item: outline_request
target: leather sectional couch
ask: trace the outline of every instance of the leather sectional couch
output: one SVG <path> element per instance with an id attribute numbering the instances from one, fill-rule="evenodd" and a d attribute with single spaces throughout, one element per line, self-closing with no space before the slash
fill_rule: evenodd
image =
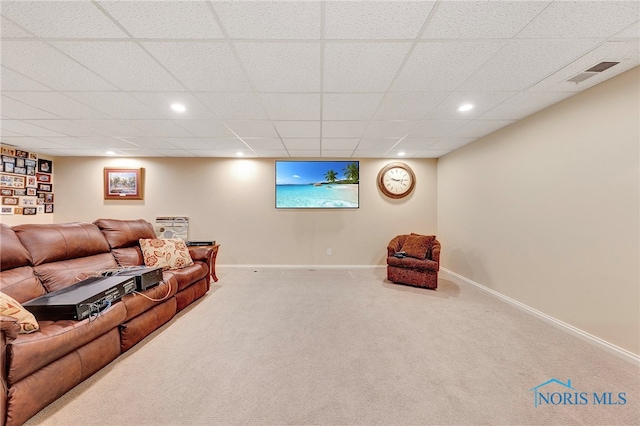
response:
<path id="1" fill-rule="evenodd" d="M 13 317 L 0 317 L 0 347 L 2 390 L 0 394 L 0 425 L 14 426 L 22 424 L 39 411 L 69 390 L 108 364 L 175 316 L 180 311 L 205 294 L 210 289 L 211 247 L 190 247 L 189 251 L 194 265 L 163 272 L 163 282 L 142 292 L 129 294 L 98 315 L 81 321 L 68 320 L 38 321 L 39 330 L 29 334 L 17 334 L 19 328 Z M 72 284 L 97 272 L 117 268 L 145 265 L 139 242 L 140 238 L 156 238 L 152 224 L 143 220 L 99 219 L 93 223 L 39 224 L 28 224 L 11 227 L 0 223 L 0 291 L 22 303 Z"/>

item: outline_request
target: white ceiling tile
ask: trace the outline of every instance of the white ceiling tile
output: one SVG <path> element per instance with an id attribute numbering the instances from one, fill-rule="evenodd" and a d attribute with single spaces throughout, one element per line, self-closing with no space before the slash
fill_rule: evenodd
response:
<path id="1" fill-rule="evenodd" d="M 108 115 L 91 107 L 73 99 L 60 92 L 24 92 L 18 93 L 14 92 L 10 92 L 6 95 L 11 98 L 18 99 L 22 102 L 42 110 L 48 111 L 60 117 L 70 119 L 103 118 L 109 118 Z"/>
<path id="2" fill-rule="evenodd" d="M 526 117 L 538 111 L 569 97 L 574 95 L 574 93 L 568 92 L 533 92 L 532 91 L 519 93 L 480 116 L 482 120 L 488 119 L 509 120 L 518 120 Z"/>
<path id="3" fill-rule="evenodd" d="M 404 121 L 396 120 L 394 121 L 371 121 L 363 133 L 363 137 L 391 138 L 390 137 L 400 138 L 408 134 L 410 130 L 418 124 L 418 121 Z"/>
<path id="4" fill-rule="evenodd" d="M 595 46 L 596 40 L 514 40 L 508 42 L 501 50 L 460 86 L 457 90 L 466 91 L 517 91 L 524 90 L 544 78 L 550 73 L 569 64 Z"/>
<path id="5" fill-rule="evenodd" d="M 321 35 L 321 1 L 303 1 L 299 2 L 289 1 L 274 2 L 213 2 L 214 9 L 221 21 L 227 34 L 230 38 L 245 39 L 319 39 Z"/>
<path id="6" fill-rule="evenodd" d="M 635 41 L 622 41 L 608 42 L 604 43 L 565 67 L 558 70 L 531 88 L 532 91 L 559 91 L 576 92 L 584 90 L 632 68 L 640 64 L 640 43 L 637 38 Z M 597 64 L 605 61 L 620 62 L 620 63 L 578 84 L 566 81 L 576 75 L 583 72 Z"/>
<path id="7" fill-rule="evenodd" d="M 51 89 L 30 78 L 17 73 L 10 69 L 3 66 L 0 69 L 0 85 L 3 93 L 11 91 L 26 91 L 35 90 L 42 91 L 51 90 Z"/>
<path id="8" fill-rule="evenodd" d="M 431 1 L 414 1 L 410 2 L 386 1 L 360 2 L 334 1 L 327 1 L 325 8 L 325 38 L 330 39 L 412 39 L 417 37 L 435 2 Z"/>
<path id="9" fill-rule="evenodd" d="M 34 36 L 18 25 L 14 24 L 13 22 L 3 16 L 0 21 L 0 33 L 3 38 L 20 37 L 32 37 Z"/>
<path id="10" fill-rule="evenodd" d="M 244 142 L 255 151 L 280 150 L 284 150 L 284 146 L 282 140 L 278 138 L 243 138 Z"/>
<path id="11" fill-rule="evenodd" d="M 306 139 L 292 138 L 283 138 L 283 143 L 287 150 L 291 152 L 297 150 L 313 150 L 320 149 L 320 139 L 316 139 L 310 138 Z"/>
<path id="12" fill-rule="evenodd" d="M 18 120 L 5 120 L 0 121 L 0 127 L 3 131 L 6 130 L 26 135 L 35 137 L 58 136 L 65 136 L 62 134 L 24 121 Z"/>
<path id="13" fill-rule="evenodd" d="M 398 143 L 398 139 L 393 139 L 371 138 L 361 138 L 356 150 L 376 150 L 378 151 L 385 150 L 385 151 L 390 149 Z"/>
<path id="14" fill-rule="evenodd" d="M 452 93 L 432 111 L 425 116 L 425 120 L 474 119 L 498 105 L 515 94 L 515 92 L 463 92 L 462 91 Z M 471 110 L 462 112 L 456 111 L 462 104 L 471 104 L 474 106 Z"/>
<path id="15" fill-rule="evenodd" d="M 20 70 L 21 74 L 56 90 L 112 90 L 116 88 L 107 82 L 99 76 L 54 48 L 42 42 L 36 41 L 2 41 L 2 65 L 15 70 Z"/>
<path id="16" fill-rule="evenodd" d="M 457 130 L 449 134 L 448 137 L 453 138 L 478 138 L 489 134 L 497 130 L 515 122 L 516 121 L 502 120 L 473 120 Z"/>
<path id="17" fill-rule="evenodd" d="M 245 158 L 256 157 L 255 153 L 248 149 L 241 150 L 225 149 L 219 149 L 221 150 L 213 149 L 206 150 L 190 150 L 189 152 L 193 154 L 193 156 L 200 157 L 216 157 L 221 158 L 236 157 L 238 152 L 241 152 Z"/>
<path id="18" fill-rule="evenodd" d="M 270 92 L 320 92 L 320 44 L 316 43 L 236 43 L 235 47 L 239 57 L 256 90 Z"/>
<path id="19" fill-rule="evenodd" d="M 323 148 L 321 152 L 321 156 L 324 158 L 351 158 L 352 156 L 353 150 L 332 150 Z"/>
<path id="20" fill-rule="evenodd" d="M 388 150 L 377 150 L 361 149 L 357 149 L 352 153 L 352 158 L 390 158 L 390 155 L 388 154 Z"/>
<path id="21" fill-rule="evenodd" d="M 142 45 L 187 88 L 194 91 L 245 91 L 250 90 L 250 86 L 244 74 L 228 44 L 221 42 L 146 42 Z"/>
<path id="22" fill-rule="evenodd" d="M 474 137 L 465 138 L 463 137 L 447 137 L 439 140 L 434 144 L 428 147 L 431 150 L 454 150 L 466 145 L 472 142 L 477 139 Z"/>
<path id="23" fill-rule="evenodd" d="M 131 120 L 130 122 L 137 128 L 142 130 L 144 134 L 149 136 L 168 137 L 178 138 L 183 137 L 190 137 L 195 136 L 181 126 L 186 120 Z"/>
<path id="24" fill-rule="evenodd" d="M 180 126 L 195 136 L 200 137 L 233 137 L 234 135 L 227 127 L 224 123 L 219 120 L 213 119 L 208 120 L 198 119 L 185 119 L 180 121 Z"/>
<path id="25" fill-rule="evenodd" d="M 403 68 L 393 86 L 394 91 L 453 91 L 478 69 L 504 45 L 504 41 L 464 41 L 462 42 L 422 42 L 417 45 Z"/>
<path id="26" fill-rule="evenodd" d="M 263 103 L 269 117 L 274 120 L 319 120 L 321 115 L 321 94 L 291 93 L 282 94 L 278 93 L 264 93 L 260 95 Z"/>
<path id="27" fill-rule="evenodd" d="M 162 2 L 152 1 L 102 1 L 98 3 L 130 33 L 137 38 L 170 38 L 175 39 L 186 38 L 191 39 L 214 38 L 222 38 L 223 36 L 211 12 L 204 1 L 166 1 Z"/>
<path id="28" fill-rule="evenodd" d="M 134 147 L 135 145 L 125 140 L 112 137 L 99 136 L 101 137 L 86 136 L 82 137 L 47 137 L 42 139 L 55 143 L 60 146 L 67 148 L 73 148 L 77 149 L 86 148 L 100 148 L 102 151 L 102 155 L 109 150 Z"/>
<path id="29" fill-rule="evenodd" d="M 469 122 L 469 120 L 425 120 L 419 124 L 410 132 L 409 137 L 414 138 L 416 137 L 421 138 L 425 137 L 430 138 L 437 138 L 446 136 Z"/>
<path id="30" fill-rule="evenodd" d="M 39 153 L 44 153 L 40 150 L 49 149 L 53 149 L 62 147 L 63 146 L 54 142 L 31 136 L 25 137 L 3 137 L 2 142 L 16 146 L 24 150 L 29 151 L 33 151 Z M 4 129 L 2 129 L 2 133 L 4 133 Z"/>
<path id="31" fill-rule="evenodd" d="M 395 43 L 362 43 L 326 43 L 324 49 L 324 90 L 328 92 L 353 92 L 386 91 L 397 73 L 411 46 L 409 42 Z"/>
<path id="32" fill-rule="evenodd" d="M 8 137 L 19 136 L 24 137 L 25 135 L 20 133 L 11 131 L 4 129 L 0 129 L 0 136 L 2 139 L 0 140 L 6 142 L 6 140 Z"/>
<path id="33" fill-rule="evenodd" d="M 638 20 L 640 16 L 640 3 L 636 1 L 554 1 L 515 37 L 522 38 L 541 38 L 545 39 L 556 38 L 606 38 L 615 33 L 622 30 L 632 23 Z"/>
<path id="34" fill-rule="evenodd" d="M 238 136 L 243 137 L 272 138 L 277 138 L 278 135 L 273 125 L 270 121 L 248 120 L 225 120 L 225 122 Z"/>
<path id="35" fill-rule="evenodd" d="M 273 121 L 280 137 L 285 138 L 289 137 L 292 138 L 320 138 L 320 121 Z"/>
<path id="36" fill-rule="evenodd" d="M 243 141 L 237 138 L 215 138 L 217 139 L 209 138 L 203 138 L 203 142 L 206 144 L 208 149 L 212 149 L 221 150 L 221 149 L 228 150 L 234 150 L 238 151 L 247 150 L 248 148 L 247 144 L 243 143 Z M 188 149 L 193 150 L 193 147 Z"/>
<path id="37" fill-rule="evenodd" d="M 615 39 L 624 39 L 628 38 L 637 40 L 640 34 L 640 20 L 639 20 L 629 26 L 621 31 L 615 34 Z"/>
<path id="38" fill-rule="evenodd" d="M 3 1 L 2 6 L 2 14 L 28 30 L 39 37 L 66 38 L 123 38 L 127 35 L 119 28 L 98 8 L 92 2 L 80 1 L 30 1 L 27 8 L 20 1 L 10 2 Z"/>
<path id="39" fill-rule="evenodd" d="M 323 95 L 324 100 L 323 107 L 323 119 L 328 120 L 369 120 L 377 108 L 384 94 L 372 93 L 370 94 L 327 94 Z"/>
<path id="40" fill-rule="evenodd" d="M 258 97 L 253 92 L 199 92 L 195 94 L 197 98 L 213 112 L 215 116 L 221 119 L 253 119 L 262 120 L 268 118 L 262 106 Z"/>
<path id="41" fill-rule="evenodd" d="M 404 119 L 413 120 L 418 120 L 423 118 L 448 96 L 450 92 L 387 92 L 374 115 L 374 119 L 379 120 L 400 120 Z"/>
<path id="42" fill-rule="evenodd" d="M 135 42 L 66 42 L 51 43 L 56 47 L 117 87 L 124 90 L 183 90 L 182 86 L 164 69 Z"/>
<path id="43" fill-rule="evenodd" d="M 122 92 L 65 92 L 65 95 L 93 108 L 102 112 L 102 116 L 118 119 L 155 119 L 166 118 L 168 114 L 160 114 L 128 93 Z"/>
<path id="44" fill-rule="evenodd" d="M 363 133 L 369 121 L 330 121 L 325 118 L 322 123 L 322 134 L 323 138 L 359 138 Z"/>
<path id="45" fill-rule="evenodd" d="M 24 120 L 25 123 L 28 123 L 66 135 L 79 137 L 80 136 L 105 136 L 104 133 L 77 122 L 69 120 L 63 120 L 59 119 L 51 120 L 44 119 L 42 120 Z"/>
<path id="46" fill-rule="evenodd" d="M 344 150 L 351 151 L 356 148 L 360 138 L 326 138 L 326 137 L 322 139 L 321 145 L 324 153 L 326 149 L 327 150 Z"/>
<path id="47" fill-rule="evenodd" d="M 436 12 L 430 20 L 422 37 L 432 39 L 478 39 L 501 38 L 512 38 L 550 3 L 549 1 L 446 1 L 439 2 Z"/>
<path id="48" fill-rule="evenodd" d="M 406 151 L 411 150 L 423 150 L 429 148 L 441 139 L 437 138 L 404 138 L 393 148 L 396 150 L 402 150 Z"/>
<path id="49" fill-rule="evenodd" d="M 208 149 L 214 146 L 212 141 L 225 141 L 231 138 L 201 138 L 191 137 L 189 138 L 162 138 L 161 140 L 165 143 L 173 145 L 173 148 L 178 148 L 186 150 L 195 149 Z"/>
<path id="50" fill-rule="evenodd" d="M 45 110 L 44 110 L 24 103 L 5 96 L 2 96 L 0 103 L 2 111 L 2 115 L 8 118 L 15 119 L 50 119 L 61 118 Z"/>
<path id="51" fill-rule="evenodd" d="M 215 114 L 196 97 L 192 93 L 183 91 L 177 92 L 170 92 L 157 91 L 153 92 L 128 92 L 131 96 L 152 110 L 157 117 L 148 117 L 151 118 L 167 118 L 175 120 L 202 119 L 209 119 L 216 118 Z M 187 110 L 183 112 L 176 112 L 170 106 L 175 103 L 183 105 Z M 135 115 L 130 117 L 136 117 Z"/>
<path id="52" fill-rule="evenodd" d="M 160 155 L 166 157 L 194 157 L 194 156 L 191 152 L 183 150 L 175 149 L 156 149 L 155 152 Z"/>
<path id="53" fill-rule="evenodd" d="M 131 121 L 123 120 L 107 120 L 87 119 L 79 121 L 79 122 L 97 130 L 106 135 L 111 135 L 115 137 L 130 137 L 135 136 L 142 137 L 147 136 L 144 131 L 134 126 Z"/>

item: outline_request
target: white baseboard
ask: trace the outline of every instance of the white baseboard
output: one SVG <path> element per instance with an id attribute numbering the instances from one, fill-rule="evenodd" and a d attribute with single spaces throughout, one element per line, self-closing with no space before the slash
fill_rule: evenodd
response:
<path id="1" fill-rule="evenodd" d="M 446 278 L 458 284 L 469 284 L 490 294 L 510 304 L 523 311 L 533 315 L 542 320 L 589 343 L 593 344 L 610 353 L 635 365 L 640 367 L 640 356 L 629 351 L 588 333 L 580 329 L 555 318 L 518 301 L 480 284 L 474 281 L 445 268 L 441 267 L 440 270 L 442 278 Z"/>

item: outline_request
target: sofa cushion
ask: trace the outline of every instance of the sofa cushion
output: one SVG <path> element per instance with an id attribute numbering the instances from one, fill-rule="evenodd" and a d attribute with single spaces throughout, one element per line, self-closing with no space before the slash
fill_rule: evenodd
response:
<path id="1" fill-rule="evenodd" d="M 206 278 L 209 272 L 206 264 L 198 261 L 192 265 L 181 269 L 174 269 L 163 272 L 165 274 L 174 276 L 178 284 L 178 292 L 200 280 Z"/>
<path id="2" fill-rule="evenodd" d="M 427 259 L 418 259 L 409 257 L 401 258 L 397 258 L 393 256 L 387 257 L 387 265 L 394 267 L 398 267 L 408 269 L 412 269 L 418 271 L 439 271 L 439 266 L 437 262 Z"/>
<path id="3" fill-rule="evenodd" d="M 147 239 L 141 238 L 139 241 L 142 252 L 144 258 L 144 262 L 147 267 L 161 267 L 165 270 L 170 269 L 179 269 L 193 265 L 193 261 L 190 255 L 188 248 L 182 239 L 178 238 L 172 239 L 156 239 L 158 238 Z"/>
<path id="4" fill-rule="evenodd" d="M 30 265 L 31 259 L 30 255 L 26 248 L 24 247 L 15 233 L 10 227 L 5 224 L 0 224 L 0 240 L 2 244 L 2 250 L 0 250 L 0 271 L 8 270 L 18 267 Z"/>
<path id="5" fill-rule="evenodd" d="M 144 260 L 140 246 L 131 247 L 112 249 L 111 253 L 120 267 L 128 267 L 144 265 Z"/>
<path id="6" fill-rule="evenodd" d="M 11 297 L 1 292 L 0 293 L 0 315 L 5 315 L 17 319 L 20 327 L 20 333 L 31 333 L 38 330 L 39 326 L 33 314 L 24 308 L 21 304 Z"/>
<path id="7" fill-rule="evenodd" d="M 0 287 L 5 294 L 7 294 L 22 304 L 27 301 L 46 294 L 46 290 L 34 273 L 34 269 L 30 266 L 24 266 L 0 272 Z"/>
<path id="8" fill-rule="evenodd" d="M 143 219 L 133 220 L 99 219 L 94 222 L 101 231 L 112 249 L 115 249 L 138 246 L 140 238 L 147 238 L 152 239 L 157 237 L 151 224 Z"/>
<path id="9" fill-rule="evenodd" d="M 82 321 L 67 320 L 53 321 L 40 321 L 40 331 L 29 334 L 21 334 L 7 347 L 10 363 L 8 367 L 8 381 L 10 386 L 30 374 L 115 328 L 124 321 L 126 314 L 126 309 L 123 303 L 117 302 L 96 317 L 89 318 Z"/>
<path id="10" fill-rule="evenodd" d="M 31 255 L 33 266 L 58 261 L 79 258 L 104 253 L 109 253 L 110 247 L 101 231 L 96 225 L 87 223 L 67 223 L 65 224 L 34 224 L 18 225 L 13 228 L 21 242 Z"/>
<path id="11" fill-rule="evenodd" d="M 402 250 L 410 257 L 418 259 L 424 259 L 428 257 L 430 248 L 435 236 L 427 236 L 415 234 L 410 234 L 407 238 L 402 246 Z"/>
<path id="12" fill-rule="evenodd" d="M 48 292 L 59 290 L 95 275 L 100 272 L 117 269 L 118 265 L 113 257 L 109 252 L 92 256 L 43 264 L 34 267 L 34 271 Z"/>

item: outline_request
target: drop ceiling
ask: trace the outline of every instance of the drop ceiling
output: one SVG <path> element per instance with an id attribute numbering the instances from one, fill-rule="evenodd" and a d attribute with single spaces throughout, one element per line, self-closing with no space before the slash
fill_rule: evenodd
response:
<path id="1" fill-rule="evenodd" d="M 252 1 L 1 1 L 1 142 L 50 156 L 104 156 L 107 150 L 129 157 L 232 157 L 240 153 L 247 157 L 394 158 L 402 151 L 408 158 L 437 158 L 640 64 L 640 1 Z M 579 83 L 566 81 L 606 60 L 620 63 Z M 174 103 L 184 104 L 186 111 L 178 114 L 169 107 Z M 468 112 L 456 111 L 463 102 L 476 106 Z"/>

